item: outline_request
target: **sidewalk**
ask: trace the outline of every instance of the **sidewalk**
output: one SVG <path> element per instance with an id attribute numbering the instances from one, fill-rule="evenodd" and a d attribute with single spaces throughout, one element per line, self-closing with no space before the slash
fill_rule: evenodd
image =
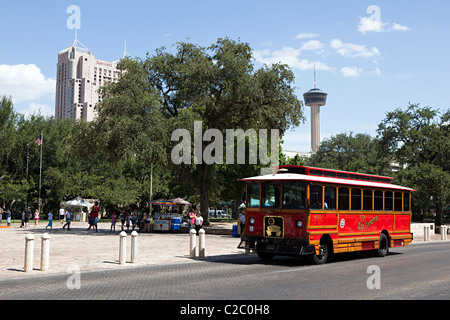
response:
<path id="1" fill-rule="evenodd" d="M 62 228 L 59 221 L 55 221 L 53 230 L 45 229 L 46 223 L 41 223 L 36 229 L 31 222 L 29 228 L 20 228 L 19 224 L 12 224 L 10 229 L 0 229 L 0 279 L 27 277 L 37 275 L 60 273 L 67 273 L 73 265 L 77 266 L 81 272 L 108 269 L 118 269 L 136 266 L 182 263 L 195 263 L 206 259 L 193 259 L 189 258 L 190 238 L 189 234 L 183 233 L 178 234 L 168 233 L 140 233 L 138 237 L 138 261 L 134 264 L 130 264 L 131 254 L 131 228 L 127 235 L 126 265 L 119 265 L 119 255 L 120 223 L 116 227 L 116 232 L 110 232 L 110 223 L 99 223 L 98 233 L 87 231 L 88 223 L 73 222 L 70 231 Z M 230 235 L 218 235 L 206 234 L 205 241 L 205 252 L 206 258 L 218 258 L 233 255 L 244 255 L 245 251 L 237 248 L 240 242 L 240 238 L 234 238 Z M 35 238 L 34 247 L 33 272 L 24 273 L 25 239 L 26 234 L 33 234 Z M 48 233 L 50 237 L 50 248 L 49 271 L 44 272 L 40 271 L 41 238 L 44 233 Z M 199 245 L 197 236 L 197 251 Z"/>
<path id="2" fill-rule="evenodd" d="M 18 224 L 14 224 L 8 229 L 0 229 L 0 280 L 5 279 L 28 277 L 35 275 L 42 275 L 60 273 L 66 273 L 74 266 L 78 267 L 81 272 L 108 269 L 121 269 L 136 266 L 173 264 L 180 263 L 194 263 L 212 258 L 226 258 L 232 256 L 236 257 L 245 255 L 245 251 L 237 248 L 240 242 L 240 238 L 234 238 L 230 235 L 222 235 L 206 234 L 205 245 L 206 259 L 191 259 L 189 255 L 190 239 L 189 234 L 183 233 L 178 234 L 168 233 L 141 233 L 138 237 L 138 261 L 134 264 L 130 264 L 131 254 L 131 229 L 128 233 L 126 256 L 127 261 L 126 265 L 119 265 L 119 243 L 120 223 L 116 228 L 116 232 L 110 232 L 110 223 L 99 223 L 99 233 L 87 231 L 88 223 L 73 222 L 70 231 L 62 228 L 59 221 L 55 221 L 53 230 L 45 229 L 45 223 L 41 223 L 36 229 L 31 222 L 29 228 L 20 228 Z M 35 238 L 34 250 L 33 271 L 29 273 L 24 273 L 25 239 L 26 234 L 33 234 Z M 48 233 L 50 237 L 50 248 L 49 271 L 44 272 L 40 271 L 41 238 L 44 233 Z M 422 236 L 416 236 L 411 245 L 423 243 L 442 242 L 439 234 L 431 236 L 431 242 L 425 242 Z M 233 228 L 229 225 L 219 225 L 218 228 Z M 198 236 L 197 238 L 197 251 L 198 247 Z"/>

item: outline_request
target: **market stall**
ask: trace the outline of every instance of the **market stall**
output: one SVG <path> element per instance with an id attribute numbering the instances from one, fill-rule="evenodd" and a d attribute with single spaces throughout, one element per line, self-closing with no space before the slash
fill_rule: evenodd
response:
<path id="1" fill-rule="evenodd" d="M 152 205 L 160 206 L 159 207 L 160 210 L 156 212 L 153 225 L 153 231 L 166 232 L 178 230 L 181 223 L 181 218 L 176 212 L 172 212 L 174 208 L 178 206 L 177 204 L 169 200 L 157 200 L 152 202 Z M 180 223 L 177 223 L 179 219 Z"/>
<path id="2" fill-rule="evenodd" d="M 65 209 L 69 208 L 73 220 L 76 221 L 87 222 L 88 210 L 94 206 L 94 204 L 89 202 L 82 198 L 78 196 L 76 198 L 66 202 L 62 202 L 61 204 L 64 208 Z"/>

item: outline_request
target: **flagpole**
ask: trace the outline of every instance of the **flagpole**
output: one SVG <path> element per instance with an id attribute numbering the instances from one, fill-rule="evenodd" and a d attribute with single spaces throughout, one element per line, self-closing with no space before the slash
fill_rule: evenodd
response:
<path id="1" fill-rule="evenodd" d="M 41 146 L 40 163 L 40 168 L 39 185 L 39 197 L 38 210 L 40 214 L 41 212 L 41 189 L 42 171 L 42 157 L 43 139 L 43 131 L 41 131 L 41 143 L 40 148 Z"/>

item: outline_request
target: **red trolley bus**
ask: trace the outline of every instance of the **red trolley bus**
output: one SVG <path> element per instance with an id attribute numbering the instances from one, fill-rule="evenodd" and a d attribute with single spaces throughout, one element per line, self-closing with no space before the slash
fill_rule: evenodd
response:
<path id="1" fill-rule="evenodd" d="M 331 259 L 332 254 L 336 253 L 369 250 L 373 250 L 378 256 L 385 257 L 390 247 L 402 247 L 410 243 L 413 237 L 410 231 L 411 215 L 411 193 L 415 190 L 390 183 L 393 178 L 373 175 L 301 166 L 280 166 L 275 174 L 241 179 L 247 183 L 246 190 L 245 229 L 242 233 L 239 247 L 254 250 L 262 260 L 270 260 L 276 255 L 310 255 L 314 263 L 321 264 Z"/>

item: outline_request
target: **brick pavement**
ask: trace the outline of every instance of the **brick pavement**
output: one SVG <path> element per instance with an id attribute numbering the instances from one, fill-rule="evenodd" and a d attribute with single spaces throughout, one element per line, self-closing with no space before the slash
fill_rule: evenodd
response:
<path id="1" fill-rule="evenodd" d="M 46 223 L 41 223 L 36 229 L 32 224 L 27 228 L 20 228 L 18 224 L 12 224 L 11 229 L 0 229 L 0 279 L 59 273 L 67 273 L 74 265 L 82 271 L 125 268 L 137 266 L 182 263 L 195 263 L 203 260 L 201 259 L 192 260 L 189 256 L 190 238 L 188 233 L 140 233 L 138 237 L 138 262 L 131 265 L 131 227 L 127 237 L 126 265 L 119 265 L 119 255 L 120 223 L 116 228 L 116 232 L 110 232 L 110 223 L 100 223 L 98 232 L 87 231 L 88 223 L 73 222 L 70 231 L 61 227 L 60 222 L 55 220 L 53 230 L 45 229 Z M 244 250 L 236 248 L 240 242 L 240 238 L 234 238 L 230 235 L 217 235 L 207 234 L 205 240 L 206 259 L 244 254 Z M 26 234 L 33 234 L 35 238 L 34 250 L 33 271 L 24 274 L 25 238 Z M 41 238 L 44 233 L 48 233 L 50 237 L 50 249 L 49 270 L 45 272 L 40 271 Z"/>
<path id="2" fill-rule="evenodd" d="M 81 271 L 87 271 L 124 268 L 137 266 L 182 263 L 195 263 L 203 260 L 201 259 L 192 260 L 189 256 L 190 239 L 188 234 L 184 233 L 177 234 L 167 233 L 140 233 L 138 239 L 138 261 L 134 264 L 130 264 L 131 254 L 131 230 L 127 238 L 127 263 L 119 266 L 119 239 L 120 227 L 116 225 L 116 232 L 110 232 L 110 223 L 99 223 L 99 233 L 87 231 L 88 223 L 73 222 L 71 231 L 61 229 L 60 221 L 55 221 L 53 230 L 46 230 L 43 222 L 35 229 L 32 223 L 28 228 L 20 228 L 18 224 L 14 224 L 8 229 L 0 229 L 0 280 L 2 279 L 60 273 L 67 273 L 70 267 L 76 266 Z M 206 234 L 206 259 L 242 255 L 246 254 L 243 249 L 236 249 L 240 242 L 240 238 L 234 238 L 230 235 L 220 235 Z M 24 273 L 25 238 L 26 234 L 33 234 L 35 238 L 34 253 L 34 270 L 29 273 Z M 45 272 L 40 271 L 41 238 L 44 233 L 48 233 L 50 237 L 50 269 Z M 424 243 L 422 235 L 414 238 L 413 244 Z M 440 241 L 440 235 L 432 235 L 431 241 Z M 231 228 L 230 224 L 224 228 Z"/>

